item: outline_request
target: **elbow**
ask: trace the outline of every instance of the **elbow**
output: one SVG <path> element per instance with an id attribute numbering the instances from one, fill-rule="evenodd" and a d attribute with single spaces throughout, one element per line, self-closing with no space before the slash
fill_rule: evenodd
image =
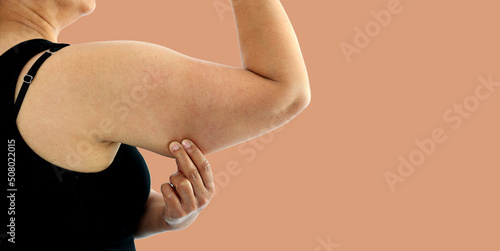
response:
<path id="1" fill-rule="evenodd" d="M 299 87 L 295 88 L 292 90 L 290 90 L 289 97 L 288 105 L 285 112 L 287 115 L 288 120 L 291 120 L 303 111 L 308 107 L 311 101 L 311 92 L 310 88 L 309 83 L 308 81 L 304 81 L 302 85 Z"/>
<path id="2" fill-rule="evenodd" d="M 311 92 L 309 87 L 307 87 L 297 95 L 294 101 L 294 106 L 293 104 L 294 109 L 292 109 L 292 112 L 294 112 L 297 114 L 301 113 L 304 110 L 308 107 L 311 101 Z"/>
<path id="3" fill-rule="evenodd" d="M 299 104 L 302 105 L 302 109 L 301 111 L 308 107 L 311 101 L 311 91 L 309 83 L 309 81 L 307 81 L 307 85 L 306 83 L 303 91 L 302 91 L 300 96 L 298 100 Z"/>

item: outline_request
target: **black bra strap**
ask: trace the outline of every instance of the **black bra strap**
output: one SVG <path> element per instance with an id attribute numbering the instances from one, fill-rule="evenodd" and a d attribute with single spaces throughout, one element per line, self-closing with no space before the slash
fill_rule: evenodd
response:
<path id="1" fill-rule="evenodd" d="M 63 48 L 68 45 L 64 45 L 63 47 L 55 48 L 53 48 L 43 54 L 33 65 L 23 79 L 23 83 L 15 103 L 13 109 L 13 113 L 14 119 L 17 119 L 22 103 L 25 97 L 29 87 L 35 76 L 37 72 L 41 66 L 45 61 L 47 59 L 52 55 L 59 50 Z"/>

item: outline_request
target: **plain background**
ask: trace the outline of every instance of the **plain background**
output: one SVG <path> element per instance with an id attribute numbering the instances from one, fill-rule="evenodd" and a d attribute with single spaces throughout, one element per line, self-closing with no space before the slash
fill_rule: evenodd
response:
<path id="1" fill-rule="evenodd" d="M 500 82 L 499 2 L 491 0 L 465 1 L 439 1 L 409 0 L 297 1 L 282 1 L 296 30 L 309 71 L 312 88 L 312 103 L 301 115 L 281 129 L 236 147 L 209 155 L 217 180 L 218 194 L 193 225 L 184 231 L 167 233 L 136 242 L 138 250 L 225 250 L 354 251 L 377 250 L 393 251 L 434 250 L 500 250 L 499 156 L 500 144 L 500 86 L 491 94 L 484 87 L 479 93 L 484 100 L 474 98 L 482 76 Z M 228 12 L 228 0 L 152 1 L 109 1 L 98 1 L 96 11 L 65 30 L 60 37 L 60 42 L 77 43 L 108 40 L 137 40 L 159 44 L 194 57 L 240 67 L 238 46 L 232 13 Z M 173 160 L 142 151 L 150 167 L 155 190 L 177 169 Z M 414 169 L 407 168 L 392 191 L 384 175 L 389 172 L 399 176 L 400 156 L 405 159 L 413 158 Z M 375 25 L 376 19 L 371 13 L 381 13 L 399 3 L 399 13 L 383 20 L 384 25 Z M 348 44 L 355 46 L 355 38 L 363 47 L 350 56 L 350 64 L 339 46 Z M 445 142 L 432 144 L 427 140 L 435 130 L 440 131 Z M 463 103 L 472 111 L 458 116 L 452 109 Z M 357 28 L 363 30 L 368 25 L 371 41 L 360 39 Z M 427 143 L 428 154 L 424 155 L 415 141 Z"/>

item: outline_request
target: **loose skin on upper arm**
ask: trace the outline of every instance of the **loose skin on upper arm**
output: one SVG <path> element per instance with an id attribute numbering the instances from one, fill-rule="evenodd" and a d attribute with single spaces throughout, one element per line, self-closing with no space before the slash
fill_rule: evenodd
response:
<path id="1" fill-rule="evenodd" d="M 188 57 L 161 46 L 138 42 L 102 42 L 77 45 L 73 45 L 59 53 L 56 64 L 65 65 L 66 79 L 59 80 L 69 82 L 82 91 L 74 95 L 85 108 L 86 113 L 74 114 L 88 123 L 89 141 L 125 143 L 146 149 L 167 156 L 172 156 L 167 147 L 169 142 L 186 138 L 193 140 L 205 154 L 222 149 L 260 135 L 283 124 L 291 118 L 290 111 L 295 114 L 304 108 L 302 104 L 293 102 L 296 98 L 293 91 L 286 90 L 283 85 L 246 70 L 199 60 Z"/>

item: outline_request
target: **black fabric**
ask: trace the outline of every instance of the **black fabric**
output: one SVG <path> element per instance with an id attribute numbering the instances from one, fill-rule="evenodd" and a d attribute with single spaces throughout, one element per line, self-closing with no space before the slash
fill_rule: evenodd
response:
<path id="1" fill-rule="evenodd" d="M 133 235 L 139 219 L 143 212 L 150 190 L 150 175 L 146 164 L 138 150 L 134 147 L 122 144 L 111 165 L 103 171 L 96 173 L 81 173 L 67 170 L 51 164 L 32 151 L 20 135 L 15 121 L 16 113 L 14 106 L 15 87 L 21 71 L 27 62 L 36 55 L 46 50 L 61 48 L 67 45 L 53 43 L 40 39 L 27 41 L 15 46 L 0 56 L 0 81 L 4 103 L 5 124 L 8 153 L 10 169 L 5 168 L 1 175 L 2 185 L 2 199 L 0 230 L 0 250 L 97 250 L 124 251 L 135 250 Z M 12 238 L 11 217 L 15 217 L 15 244 L 8 240 Z M 14 209 L 12 210 L 12 197 L 14 197 Z M 13 210 L 16 215 L 8 215 Z M 12 170 L 12 161 L 16 168 Z M 36 83 L 36 75 L 33 80 Z M 30 95 L 28 90 L 26 97 Z"/>
<path id="2" fill-rule="evenodd" d="M 12 116 L 13 114 L 13 119 L 17 119 L 18 114 L 23 101 L 29 87 L 39 69 L 46 59 L 48 59 L 52 54 L 65 47 L 69 45 L 65 44 L 55 48 L 51 48 L 49 51 L 44 53 L 33 65 L 23 79 L 23 83 L 15 103 L 14 106 Z"/>

